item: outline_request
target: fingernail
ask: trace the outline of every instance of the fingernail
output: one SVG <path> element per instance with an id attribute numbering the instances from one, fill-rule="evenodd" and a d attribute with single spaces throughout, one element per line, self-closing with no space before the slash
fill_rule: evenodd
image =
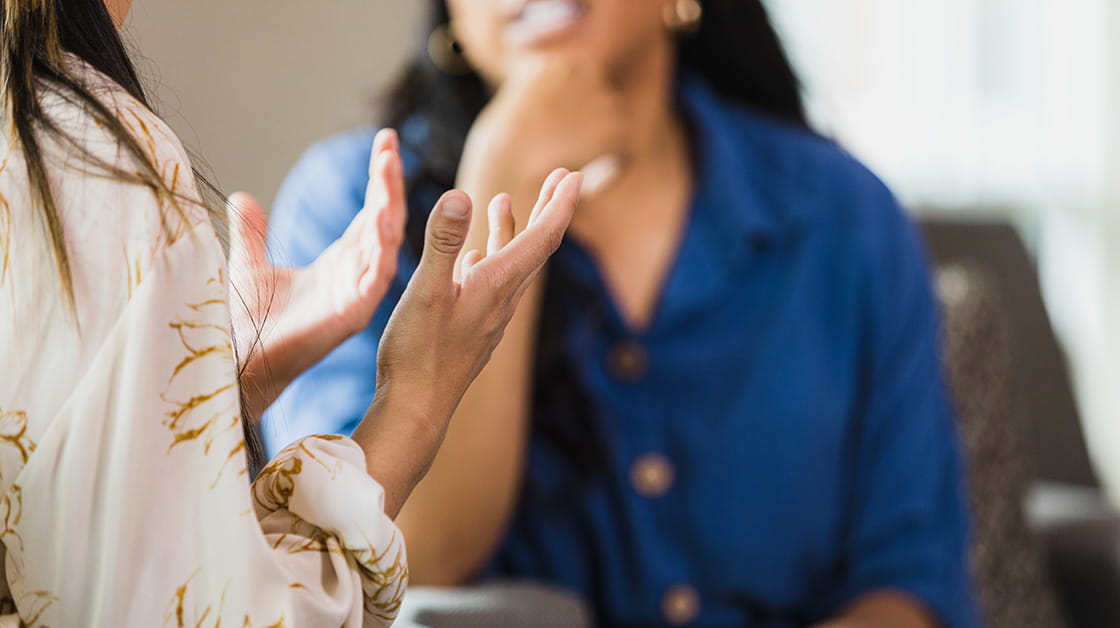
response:
<path id="1" fill-rule="evenodd" d="M 464 198 L 457 196 L 451 196 L 443 203 L 443 213 L 450 217 L 460 219 L 467 217 L 469 210 L 469 205 Z"/>

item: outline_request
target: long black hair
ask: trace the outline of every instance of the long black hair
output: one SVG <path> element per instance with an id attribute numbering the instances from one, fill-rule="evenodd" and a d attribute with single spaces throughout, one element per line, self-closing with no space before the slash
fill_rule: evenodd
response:
<path id="1" fill-rule="evenodd" d="M 65 54 L 73 54 L 117 84 L 146 108 L 152 109 L 137 73 L 104 0 L 0 0 L 0 91 L 12 141 L 24 153 L 33 207 L 27 209 L 36 213 L 48 236 L 62 293 L 72 313 L 75 308 L 72 273 L 65 238 L 42 147 L 44 138 L 60 141 L 78 155 L 93 172 L 148 187 L 167 207 L 185 217 L 182 203 L 196 202 L 173 191 L 118 115 L 67 70 Z M 108 163 L 92 154 L 79 138 L 70 137 L 41 105 L 43 91 L 52 92 L 85 111 L 117 141 L 132 163 L 128 169 Z M 258 466 L 263 458 L 263 448 L 249 420 L 243 421 L 250 467 Z M 221 195 L 195 170 L 202 191 L 211 201 Z M 225 212 L 204 202 L 204 206 L 222 221 Z"/>
<path id="2" fill-rule="evenodd" d="M 703 0 L 704 17 L 699 29 L 681 41 L 676 55 L 679 69 L 698 76 L 726 101 L 796 126 L 809 127 L 801 95 L 801 86 L 761 0 Z M 402 135 L 403 146 L 419 160 L 419 166 L 409 173 L 408 185 L 414 211 L 423 211 L 438 194 L 453 187 L 464 143 L 474 121 L 487 103 L 490 95 L 481 78 L 474 72 L 454 76 L 439 69 L 428 56 L 425 36 L 401 78 L 388 92 L 382 123 L 399 129 L 421 120 L 425 132 L 414 141 L 407 132 Z M 533 409 L 535 433 L 571 456 L 576 469 L 594 472 L 602 467 L 603 444 L 595 436 L 599 429 L 591 423 L 592 406 L 563 350 L 567 316 L 562 305 L 575 287 L 555 269 L 549 275 L 538 336 Z M 428 33 L 447 25 L 450 18 L 445 0 L 429 0 Z M 408 244 L 418 253 L 422 249 L 424 217 L 417 216 L 409 222 Z"/>

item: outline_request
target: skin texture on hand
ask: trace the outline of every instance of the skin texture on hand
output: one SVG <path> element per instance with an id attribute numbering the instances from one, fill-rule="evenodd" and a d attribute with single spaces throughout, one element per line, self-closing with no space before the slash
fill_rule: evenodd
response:
<path id="1" fill-rule="evenodd" d="M 247 194 L 235 194 L 230 198 L 231 247 L 230 252 L 231 296 L 234 336 L 243 372 L 241 378 L 250 417 L 258 418 L 297 375 L 319 361 L 345 340 L 368 325 L 397 271 L 397 261 L 407 217 L 403 171 L 396 134 L 389 129 L 378 134 L 373 143 L 365 204 L 342 236 L 305 269 L 272 266 L 265 256 L 267 221 L 261 207 Z"/>
<path id="2" fill-rule="evenodd" d="M 352 437 L 366 450 L 368 471 L 386 488 L 386 511 L 393 517 L 429 468 L 455 410 L 467 388 L 482 369 L 497 346 L 521 298 L 560 243 L 577 205 L 583 175 L 558 169 L 547 181 L 523 231 L 516 235 L 508 196 L 500 195 L 489 204 L 489 219 L 497 227 L 489 241 L 484 259 L 479 251 L 470 251 L 460 263 L 459 257 L 470 227 L 472 211 L 471 198 L 461 191 L 448 192 L 438 203 L 429 220 L 422 259 L 387 326 L 378 353 L 378 387 L 374 403 Z M 456 266 L 461 264 L 459 281 L 455 280 Z"/>

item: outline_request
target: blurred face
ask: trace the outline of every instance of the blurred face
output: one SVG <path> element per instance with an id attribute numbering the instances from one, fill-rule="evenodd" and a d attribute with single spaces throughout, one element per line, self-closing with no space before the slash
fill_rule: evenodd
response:
<path id="1" fill-rule="evenodd" d="M 606 68 L 612 75 L 624 75 L 628 68 L 637 64 L 659 46 L 671 46 L 673 39 L 662 21 L 664 6 L 672 0 L 447 0 L 454 34 L 474 68 L 492 85 L 499 85 L 519 62 L 547 57 L 578 57 Z"/>

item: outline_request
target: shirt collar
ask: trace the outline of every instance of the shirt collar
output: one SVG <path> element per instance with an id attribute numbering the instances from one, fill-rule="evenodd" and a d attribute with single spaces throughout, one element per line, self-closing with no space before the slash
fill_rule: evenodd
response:
<path id="1" fill-rule="evenodd" d="M 724 100 L 701 77 L 686 71 L 677 78 L 677 101 L 692 130 L 694 164 L 697 178 L 692 207 L 711 227 L 721 254 L 731 262 L 753 249 L 767 248 L 778 243 L 798 226 L 789 187 L 796 184 L 790 173 L 788 138 L 812 133 Z M 422 146 L 430 141 L 430 121 L 419 115 L 408 117 L 400 130 L 404 147 L 402 154 L 406 173 L 415 172 L 420 166 L 418 156 L 408 148 Z"/>
<path id="2" fill-rule="evenodd" d="M 693 209 L 714 227 L 713 232 L 724 255 L 736 259 L 751 249 L 767 248 L 778 243 L 797 227 L 787 187 L 792 184 L 788 172 L 782 165 L 783 133 L 775 133 L 775 126 L 790 126 L 782 121 L 772 120 L 725 101 L 698 77 L 685 74 L 678 82 L 678 103 L 691 126 L 695 166 L 697 178 Z"/>

